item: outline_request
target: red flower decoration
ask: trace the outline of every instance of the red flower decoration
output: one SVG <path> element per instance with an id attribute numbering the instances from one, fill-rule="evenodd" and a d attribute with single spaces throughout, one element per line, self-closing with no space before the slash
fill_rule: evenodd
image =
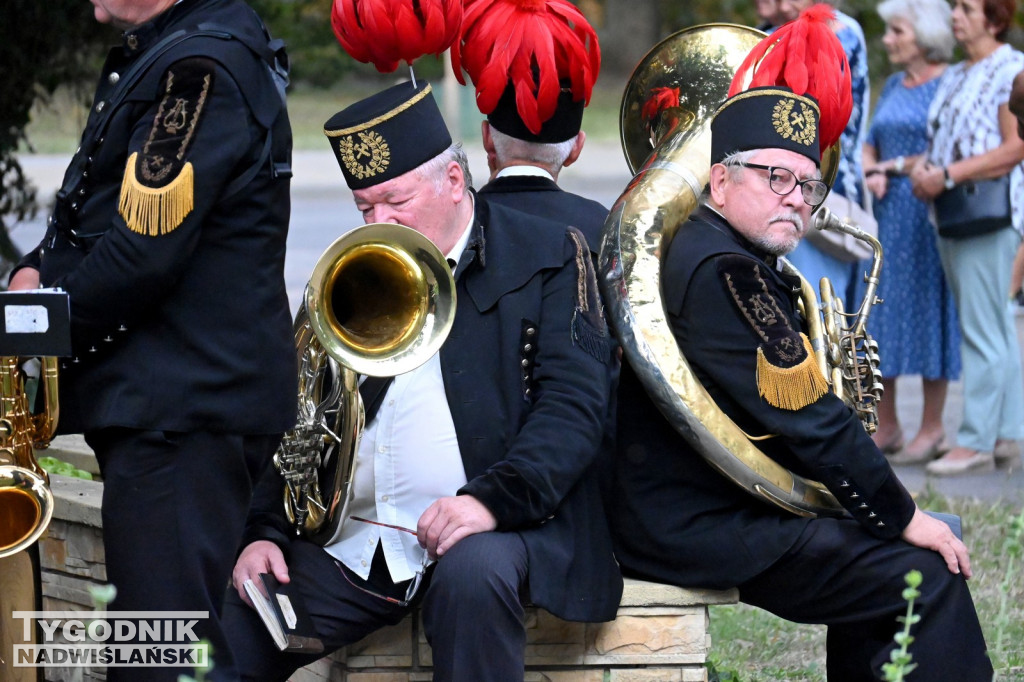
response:
<path id="1" fill-rule="evenodd" d="M 463 16 L 463 6 L 461 0 L 334 0 L 331 15 L 332 27 L 340 44 L 349 55 L 358 61 L 372 64 L 382 73 L 394 72 L 402 60 L 411 65 L 414 60 L 426 54 L 442 54 L 458 38 Z"/>

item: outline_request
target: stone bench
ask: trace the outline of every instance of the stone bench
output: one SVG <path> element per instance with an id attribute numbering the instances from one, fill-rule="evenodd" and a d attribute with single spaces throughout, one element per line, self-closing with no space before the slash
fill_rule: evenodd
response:
<path id="1" fill-rule="evenodd" d="M 606 623 L 574 623 L 561 620 L 538 608 L 527 608 L 526 682 L 703 682 L 707 680 L 705 665 L 711 644 L 708 632 L 708 605 L 737 602 L 736 590 L 718 591 L 681 588 L 627 579 L 616 620 Z M 431 654 L 420 625 L 418 614 L 414 613 L 397 625 L 381 630 L 360 642 L 306 667 L 291 678 L 291 682 L 419 682 L 431 680 Z"/>
<path id="2" fill-rule="evenodd" d="M 526 682 L 699 682 L 707 680 L 705 665 L 711 644 L 708 629 L 708 605 L 736 603 L 738 592 L 687 589 L 627 579 L 616 620 L 606 623 L 575 623 L 563 621 L 538 608 L 527 608 Z M 106 581 L 102 544 L 102 523 L 100 513 L 102 483 L 52 475 L 50 484 L 55 496 L 54 518 L 40 545 L 44 610 L 91 610 L 89 587 Z M 302 669 L 292 677 L 292 682 L 420 682 L 431 680 L 431 654 L 416 612 L 397 625 L 380 630 L 362 641 Z M 87 470 L 91 468 L 81 440 L 58 439 L 51 454 Z M 75 670 L 75 678 L 87 682 L 104 680 L 103 672 Z M 68 671 L 47 668 L 47 679 L 62 680 Z"/>

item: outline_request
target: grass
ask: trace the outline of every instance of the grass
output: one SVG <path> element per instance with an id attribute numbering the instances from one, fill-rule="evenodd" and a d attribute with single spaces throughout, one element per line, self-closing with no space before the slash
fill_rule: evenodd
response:
<path id="1" fill-rule="evenodd" d="M 1016 527 L 1011 527 L 1013 520 L 1022 515 L 1021 509 L 1005 503 L 945 498 L 927 491 L 917 499 L 923 509 L 955 513 L 962 517 L 965 539 L 970 551 L 974 574 L 970 585 L 996 672 L 996 682 L 1024 682 L 1024 581 L 1021 568 L 1020 517 Z M 774 682 L 778 681 L 825 682 L 825 627 L 796 625 L 755 608 L 740 604 L 711 607 L 712 661 L 724 680 L 740 682 Z M 906 679 L 915 682 L 911 672 Z"/>

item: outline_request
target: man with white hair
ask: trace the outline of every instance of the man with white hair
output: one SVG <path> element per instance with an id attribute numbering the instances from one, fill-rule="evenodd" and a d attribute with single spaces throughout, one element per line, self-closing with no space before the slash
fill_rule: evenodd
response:
<path id="1" fill-rule="evenodd" d="M 613 557 L 594 466 L 609 413 L 611 346 L 586 245 L 577 230 L 487 202 L 471 192 L 462 148 L 454 146 L 427 83 L 397 85 L 356 103 L 332 117 L 324 128 L 365 221 L 405 224 L 429 238 L 453 265 L 457 301 L 453 326 L 441 349 L 421 366 L 368 389 L 370 378 L 360 388 L 368 407 L 343 520 L 326 547 L 296 537 L 281 508 L 283 480 L 273 471 L 261 480 L 233 578 L 235 592 L 227 598 L 225 623 L 243 680 L 283 680 L 322 654 L 279 652 L 254 611 L 245 605 L 244 582 L 269 572 L 302 594 L 326 653 L 355 642 L 383 626 L 396 623 L 420 603 L 435 680 L 522 682 L 526 632 L 523 599 L 568 620 L 597 621 L 614 619 L 621 593 L 621 579 Z"/>
<path id="2" fill-rule="evenodd" d="M 584 101 L 574 101 L 568 89 L 561 92 L 555 114 L 544 123 L 538 133 L 533 133 L 525 126 L 516 110 L 514 89 L 509 86 L 496 108 L 481 125 L 482 140 L 491 174 L 489 182 L 479 189 L 479 193 L 491 201 L 578 227 L 583 232 L 592 251 L 596 255 L 600 246 L 600 235 L 609 210 L 596 201 L 562 189 L 557 183 L 560 171 L 576 162 L 582 153 L 586 136 L 581 127 Z"/>

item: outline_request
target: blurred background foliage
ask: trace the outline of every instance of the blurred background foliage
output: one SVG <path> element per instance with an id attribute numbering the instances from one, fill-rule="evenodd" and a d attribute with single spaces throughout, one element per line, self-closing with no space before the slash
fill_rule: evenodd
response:
<path id="1" fill-rule="evenodd" d="M 598 32 L 602 47 L 603 63 L 602 79 L 621 80 L 627 77 L 635 65 L 651 46 L 671 33 L 693 25 L 710 22 L 731 22 L 749 25 L 757 24 L 753 0 L 572 0 L 586 15 Z M 288 42 L 293 62 L 293 78 L 297 84 L 321 87 L 331 86 L 356 73 L 372 79 L 377 75 L 371 66 L 354 62 L 336 44 L 330 26 L 331 0 L 250 0 L 250 4 L 264 17 L 274 34 Z M 871 79 L 880 84 L 892 71 L 880 42 L 885 26 L 875 11 L 878 0 L 845 0 L 837 6 L 859 21 L 865 31 L 869 46 Z M 417 61 L 417 74 L 421 71 L 426 78 L 437 78 L 443 69 L 441 61 L 428 59 Z M 1020 27 L 1024 18 L 1024 8 L 1018 8 L 1017 27 L 1010 40 L 1020 48 L 1024 40 Z"/>
<path id="2" fill-rule="evenodd" d="M 25 133 L 34 104 L 48 101 L 59 88 L 66 84 L 81 84 L 94 77 L 104 51 L 103 44 L 115 35 L 96 28 L 91 5 L 80 0 L 54 0 L 46 2 L 35 0 L 4 0 L 0 15 L 0 61 L 4 74 L 0 81 L 0 264 L 12 261 L 18 254 L 8 235 L 7 225 L 33 216 L 37 208 L 36 190 L 26 179 L 15 155 L 16 151 L 27 144 Z M 8 269 L 0 266 L 0 276 Z"/>

